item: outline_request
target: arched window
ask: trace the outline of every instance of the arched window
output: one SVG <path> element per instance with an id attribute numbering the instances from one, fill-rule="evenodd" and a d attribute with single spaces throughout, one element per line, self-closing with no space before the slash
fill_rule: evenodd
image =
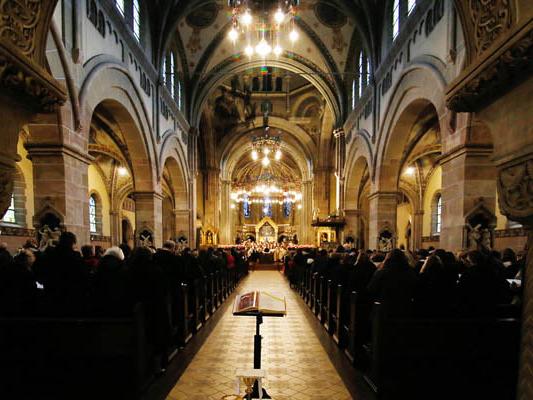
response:
<path id="1" fill-rule="evenodd" d="M 175 92 L 175 69 L 174 52 L 170 52 L 170 61 L 169 59 L 170 70 L 169 89 L 172 97 L 174 98 Z"/>
<path id="2" fill-rule="evenodd" d="M 89 221 L 90 233 L 97 233 L 97 224 L 96 220 L 97 204 L 96 199 L 94 195 L 91 195 L 89 199 Z"/>
<path id="3" fill-rule="evenodd" d="M 407 12 L 409 16 L 413 10 L 416 6 L 417 2 L 416 0 L 408 0 L 408 8 Z"/>
<path id="4" fill-rule="evenodd" d="M 392 19 L 392 40 L 394 41 L 398 35 L 399 34 L 400 26 L 400 1 L 398 0 L 394 0 L 393 2 Z"/>
<path id="5" fill-rule="evenodd" d="M 357 94 L 357 81 L 355 78 L 352 82 L 352 109 L 354 109 L 356 104 Z"/>
<path id="6" fill-rule="evenodd" d="M 133 32 L 136 38 L 140 41 L 141 35 L 141 13 L 140 9 L 139 0 L 133 0 Z"/>
<path id="7" fill-rule="evenodd" d="M 442 197 L 440 193 L 435 195 L 432 206 L 432 235 L 440 235 L 442 223 Z"/>
<path id="8" fill-rule="evenodd" d="M 361 97 L 363 92 L 363 88 L 364 76 L 363 72 L 364 58 L 363 52 L 362 50 L 359 54 L 358 65 L 358 78 L 359 84 L 358 93 L 359 97 Z"/>
<path id="9" fill-rule="evenodd" d="M 254 77 L 252 81 L 252 91 L 259 91 L 260 82 L 258 77 Z"/>
<path id="10" fill-rule="evenodd" d="M 178 73 L 177 86 L 177 97 L 176 101 L 179 109 L 181 110 L 182 108 L 182 84 L 180 75 Z"/>
<path id="11" fill-rule="evenodd" d="M 3 217 L 2 221 L 8 223 L 16 224 L 17 220 L 16 222 L 15 203 L 14 194 L 12 194 L 9 208 L 6 211 Z"/>
<path id="12" fill-rule="evenodd" d="M 367 57 L 366 62 L 366 84 L 368 85 L 370 84 L 371 70 L 370 58 Z"/>
<path id="13" fill-rule="evenodd" d="M 161 67 L 163 83 L 165 85 L 167 85 L 168 80 L 167 77 L 167 68 L 166 70 L 167 65 L 166 60 L 166 54 L 163 58 L 162 63 L 162 67 Z"/>
<path id="14" fill-rule="evenodd" d="M 115 6 L 119 11 L 122 15 L 123 17 L 124 15 L 125 8 L 124 5 L 124 0 L 115 0 Z"/>

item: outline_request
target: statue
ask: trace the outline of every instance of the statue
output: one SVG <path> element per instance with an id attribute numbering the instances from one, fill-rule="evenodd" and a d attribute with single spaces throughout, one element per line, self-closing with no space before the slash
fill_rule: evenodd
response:
<path id="1" fill-rule="evenodd" d="M 312 217 L 313 221 L 318 221 L 319 217 L 320 210 L 318 209 L 320 208 L 315 208 L 313 211 L 313 215 Z"/>
<path id="2" fill-rule="evenodd" d="M 392 238 L 393 237 L 385 237 L 381 236 L 379 240 L 379 250 L 383 252 L 389 252 L 393 249 Z"/>
<path id="3" fill-rule="evenodd" d="M 478 250 L 479 246 L 481 243 L 482 235 L 481 224 L 478 224 L 474 227 L 471 226 L 470 223 L 467 223 L 468 233 L 468 249 L 471 250 Z"/>
<path id="4" fill-rule="evenodd" d="M 144 247 L 148 247 L 152 246 L 152 237 L 149 231 L 143 231 L 139 236 L 140 246 Z"/>

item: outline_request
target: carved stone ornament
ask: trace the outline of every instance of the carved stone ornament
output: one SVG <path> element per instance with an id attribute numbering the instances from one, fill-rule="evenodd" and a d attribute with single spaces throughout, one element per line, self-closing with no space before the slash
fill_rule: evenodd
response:
<path id="1" fill-rule="evenodd" d="M 52 111 L 58 104 L 62 104 L 66 101 L 65 91 L 53 77 L 46 71 L 46 64 L 45 51 L 47 34 L 52 16 L 57 0 L 0 0 L 0 88 L 9 88 L 15 96 L 20 95 L 23 101 L 30 100 L 32 104 L 42 111 Z"/>
<path id="2" fill-rule="evenodd" d="M 506 216 L 513 220 L 531 224 L 533 221 L 533 159 L 530 158 L 526 160 L 503 168 L 499 171 L 498 182 L 498 188 L 500 207 Z"/>
<path id="3" fill-rule="evenodd" d="M 509 0 L 469 0 L 469 9 L 474 29 L 476 50 L 479 55 L 493 44 L 501 34 L 510 27 L 512 14 L 509 2 Z"/>
<path id="4" fill-rule="evenodd" d="M 504 45 L 497 52 L 484 60 L 481 64 L 472 65 L 454 82 L 450 86 L 447 92 L 447 108 L 457 112 L 473 112 L 478 110 L 488 103 L 507 91 L 520 81 L 526 79 L 531 73 L 533 69 L 533 24 L 529 24 Z"/>

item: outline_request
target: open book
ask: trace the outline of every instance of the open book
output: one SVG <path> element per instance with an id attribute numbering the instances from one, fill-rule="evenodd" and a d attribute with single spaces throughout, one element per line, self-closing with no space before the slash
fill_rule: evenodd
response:
<path id="1" fill-rule="evenodd" d="M 233 310 L 233 315 L 242 315 L 260 312 L 265 315 L 286 315 L 286 302 L 284 297 L 278 297 L 266 292 L 253 291 L 244 294 L 238 295 L 236 297 Z"/>

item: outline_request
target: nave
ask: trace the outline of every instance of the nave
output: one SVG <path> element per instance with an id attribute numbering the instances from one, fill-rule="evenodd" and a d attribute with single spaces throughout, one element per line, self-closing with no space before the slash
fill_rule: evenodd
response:
<path id="1" fill-rule="evenodd" d="M 283 318 L 265 317 L 261 328 L 262 340 L 262 368 L 266 370 L 267 376 L 264 384 L 270 396 L 277 400 L 295 399 L 302 400 L 353 399 L 317 337 L 306 314 L 309 314 L 295 292 L 289 288 L 288 283 L 281 273 L 276 271 L 254 271 L 249 276 L 236 291 L 242 293 L 260 288 L 263 290 L 285 296 L 287 303 L 287 316 Z M 166 400 L 196 400 L 219 399 L 224 395 L 235 393 L 235 369 L 240 368 L 250 368 L 253 364 L 253 336 L 255 328 L 255 318 L 232 315 L 231 305 L 194 358 L 169 394 Z"/>

